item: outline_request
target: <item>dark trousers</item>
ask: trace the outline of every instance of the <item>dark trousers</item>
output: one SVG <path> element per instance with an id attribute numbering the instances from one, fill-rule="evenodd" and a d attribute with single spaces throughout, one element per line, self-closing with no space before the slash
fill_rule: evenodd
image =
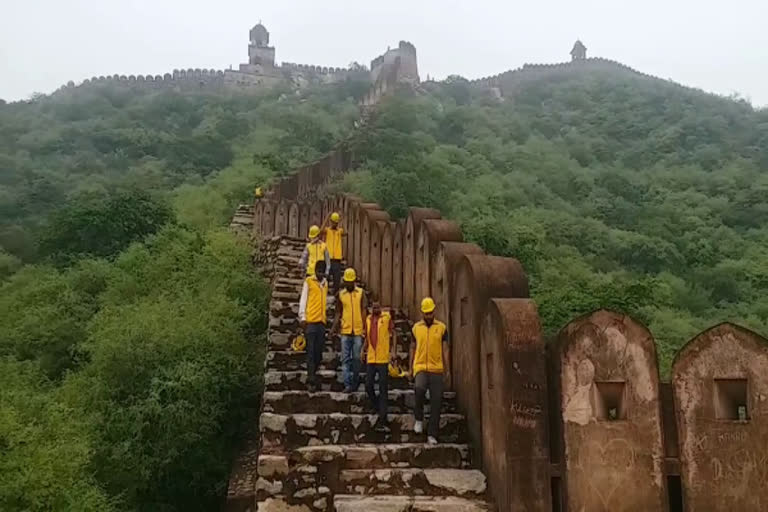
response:
<path id="1" fill-rule="evenodd" d="M 444 385 L 443 382 L 443 375 L 438 373 L 431 373 L 423 371 L 417 374 L 415 378 L 415 419 L 422 422 L 424 418 L 424 403 L 427 390 L 429 391 L 430 397 L 430 416 L 427 431 L 428 435 L 436 438 L 439 430 L 440 418 Z"/>
<path id="2" fill-rule="evenodd" d="M 340 284 L 342 272 L 342 264 L 341 260 L 335 259 L 331 259 L 330 264 L 330 281 L 333 287 L 334 293 L 338 292 Z"/>
<path id="3" fill-rule="evenodd" d="M 366 367 L 366 390 L 369 398 L 373 406 L 377 411 L 379 416 L 380 421 L 386 421 L 388 409 L 388 364 L 376 364 L 368 363 Z M 379 393 L 377 398 L 374 388 L 374 380 L 378 374 Z"/>
<path id="4" fill-rule="evenodd" d="M 311 323 L 306 326 L 305 336 L 307 343 L 306 351 L 307 359 L 308 383 L 312 385 L 316 385 L 316 373 L 322 360 L 322 354 L 325 343 L 325 337 L 326 329 L 324 323 Z"/>

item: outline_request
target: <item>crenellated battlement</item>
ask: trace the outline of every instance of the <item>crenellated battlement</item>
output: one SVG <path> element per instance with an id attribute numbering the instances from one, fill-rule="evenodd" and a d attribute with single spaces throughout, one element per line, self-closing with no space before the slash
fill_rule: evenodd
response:
<path id="1" fill-rule="evenodd" d="M 314 73 L 326 75 L 329 74 L 348 74 L 352 71 L 346 68 L 342 68 L 301 64 L 284 62 L 278 67 L 282 70 L 291 72 L 292 71 Z"/>
<path id="2" fill-rule="evenodd" d="M 159 89 L 166 88 L 196 88 L 205 87 L 209 88 L 224 87 L 227 83 L 226 72 L 222 70 L 204 69 L 190 69 L 186 70 L 175 70 L 171 73 L 166 73 L 162 75 L 123 75 L 95 76 L 91 78 L 87 78 L 78 84 L 71 81 L 55 92 L 93 85 L 104 84 L 118 84 L 122 86 Z"/>

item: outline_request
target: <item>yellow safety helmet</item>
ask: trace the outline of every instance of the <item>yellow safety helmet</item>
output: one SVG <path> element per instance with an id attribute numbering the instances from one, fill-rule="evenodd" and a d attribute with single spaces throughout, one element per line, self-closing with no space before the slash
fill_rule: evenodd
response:
<path id="1" fill-rule="evenodd" d="M 356 280 L 356 273 L 354 269 L 350 267 L 350 268 L 345 269 L 343 277 L 344 282 L 355 282 Z"/>
<path id="2" fill-rule="evenodd" d="M 421 305 L 421 309 L 422 313 L 430 313 L 434 311 L 436 307 L 434 300 L 430 297 L 426 297 L 422 300 Z"/>
<path id="3" fill-rule="evenodd" d="M 256 198 L 260 198 L 263 197 L 263 191 L 261 187 L 256 187 L 254 191 L 254 195 Z"/>
<path id="4" fill-rule="evenodd" d="M 320 232 L 320 228 L 316 225 L 312 225 L 309 230 L 309 238 L 315 238 L 319 236 Z"/>
<path id="5" fill-rule="evenodd" d="M 330 217 L 330 220 L 333 222 L 339 222 L 340 220 L 340 216 L 338 212 L 333 212 Z"/>
<path id="6" fill-rule="evenodd" d="M 306 346 L 306 340 L 303 334 L 298 334 L 294 339 L 290 347 L 296 352 L 301 352 L 305 350 Z"/>
<path id="7" fill-rule="evenodd" d="M 400 367 L 390 363 L 388 366 L 388 373 L 390 377 L 394 378 L 398 378 L 405 377 L 408 373 L 400 368 Z"/>

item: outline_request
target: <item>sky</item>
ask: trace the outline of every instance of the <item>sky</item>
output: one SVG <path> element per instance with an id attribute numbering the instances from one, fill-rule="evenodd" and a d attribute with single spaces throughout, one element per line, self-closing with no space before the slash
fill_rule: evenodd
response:
<path id="1" fill-rule="evenodd" d="M 224 69 L 247 61 L 248 30 L 261 20 L 268 29 L 279 61 L 343 67 L 354 61 L 366 63 L 403 39 L 411 42 L 417 47 L 420 76 L 441 79 L 453 73 L 472 79 L 492 75 L 530 63 L 551 63 L 569 60 L 569 52 L 577 37 L 588 46 L 588 55 L 613 59 L 649 74 L 724 95 L 738 94 L 758 106 L 768 106 L 768 0 L 651 0 L 628 2 L 624 0 L 477 0 L 471 1 L 433 0 L 275 0 L 271 2 L 236 0 L 4 0 L 0 12 L 0 98 L 10 101 L 27 98 L 34 92 L 49 93 L 71 80 L 76 83 L 96 75 L 163 74 L 177 68 Z"/>

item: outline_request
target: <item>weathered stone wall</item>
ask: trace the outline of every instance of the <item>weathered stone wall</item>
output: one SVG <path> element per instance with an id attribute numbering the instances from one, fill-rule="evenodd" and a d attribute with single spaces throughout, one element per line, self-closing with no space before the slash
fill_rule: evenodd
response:
<path id="1" fill-rule="evenodd" d="M 430 276 L 432 284 L 431 293 L 436 302 L 438 318 L 442 318 L 448 328 L 449 332 L 453 332 L 452 328 L 451 295 L 455 289 L 454 276 L 457 266 L 465 254 L 482 254 L 483 250 L 475 244 L 459 242 L 441 242 L 430 265 L 431 271 Z"/>
<path id="2" fill-rule="evenodd" d="M 418 233 L 416 269 L 416 298 L 418 303 L 424 297 L 433 297 L 431 277 L 437 262 L 437 254 L 441 242 L 460 242 L 464 239 L 460 228 L 456 222 L 440 219 L 429 219 L 422 222 Z"/>
<path id="3" fill-rule="evenodd" d="M 482 453 L 482 438 L 481 391 L 480 326 L 490 298 L 528 298 L 528 282 L 520 264 L 516 259 L 476 254 L 468 254 L 463 257 L 456 270 L 454 281 L 454 288 L 449 294 L 452 299 L 451 309 L 453 318 L 451 336 L 454 341 L 452 345 L 452 377 L 459 404 L 468 416 L 468 428 L 473 451 L 479 457 Z"/>
<path id="4" fill-rule="evenodd" d="M 383 304 L 387 304 L 394 308 L 393 295 L 393 291 L 394 259 L 393 255 L 394 251 L 394 231 L 397 223 L 389 221 L 385 222 L 382 221 L 377 224 L 381 239 L 379 267 L 374 267 L 375 263 L 370 264 L 372 268 L 378 268 L 379 280 L 380 300 Z M 400 277 L 402 273 L 398 273 L 397 276 Z"/>
<path id="5" fill-rule="evenodd" d="M 599 311 L 572 321 L 562 330 L 558 339 L 558 350 L 553 352 L 559 360 L 559 388 L 563 458 L 565 466 L 567 506 L 568 510 L 584 509 L 599 512 L 664 510 L 667 498 L 664 468 L 664 454 L 657 359 L 654 340 L 646 328 L 626 316 L 606 311 Z"/>
<path id="6" fill-rule="evenodd" d="M 481 390 L 483 468 L 487 474 L 490 492 L 495 496 L 499 510 L 514 512 L 551 511 L 551 500 L 549 482 L 550 464 L 547 421 L 547 381 L 543 339 L 536 305 L 529 299 L 491 299 L 483 320 L 481 334 Z"/>
<path id="7" fill-rule="evenodd" d="M 404 303 L 403 298 L 403 277 L 404 273 L 403 250 L 403 231 L 404 227 L 402 222 L 398 222 L 395 226 L 393 232 L 393 267 L 392 271 L 393 275 L 392 280 L 392 304 L 394 308 L 402 309 Z"/>
<path id="8" fill-rule="evenodd" d="M 406 313 L 415 318 L 418 314 L 420 298 L 416 295 L 416 277 L 418 273 L 417 267 L 418 261 L 417 247 L 420 228 L 422 221 L 429 219 L 436 219 L 440 218 L 440 214 L 438 210 L 427 208 L 411 208 L 408 216 L 405 222 L 403 237 L 403 307 Z"/>
<path id="9" fill-rule="evenodd" d="M 389 221 L 389 214 L 379 209 L 370 208 L 361 210 L 361 226 L 362 230 L 361 241 L 361 253 L 357 268 L 363 280 L 370 283 L 378 283 L 378 279 L 371 279 L 371 275 L 373 266 L 377 259 L 375 255 L 371 256 L 380 248 L 380 239 L 376 240 L 374 236 L 375 235 L 374 228 L 377 222 L 382 221 Z M 374 291 L 380 292 L 379 288 Z M 377 266 L 374 270 L 378 270 Z"/>
<path id="10" fill-rule="evenodd" d="M 746 510 L 753 511 L 768 510 L 768 341 L 753 332 L 732 324 L 721 324 L 698 335 L 681 350 L 673 364 L 673 384 L 680 449 L 681 471 L 687 510 L 727 511 Z"/>

